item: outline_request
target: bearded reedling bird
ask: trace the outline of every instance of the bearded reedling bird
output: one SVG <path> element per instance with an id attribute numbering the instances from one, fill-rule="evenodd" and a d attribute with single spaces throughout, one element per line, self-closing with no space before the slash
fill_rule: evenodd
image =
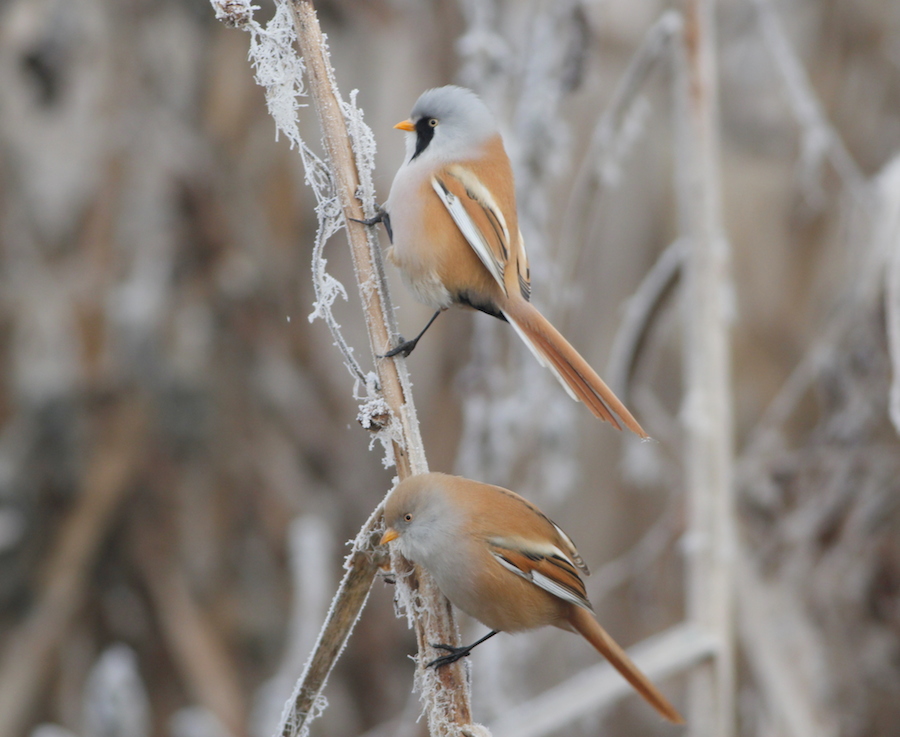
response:
<path id="1" fill-rule="evenodd" d="M 589 573 L 570 538 L 536 507 L 512 491 L 450 475 L 431 473 L 408 477 L 393 490 L 385 502 L 383 545 L 396 540 L 401 555 L 428 570 L 443 593 L 454 605 L 492 629 L 488 635 L 468 646 L 459 648 L 438 644 L 432 646 L 448 652 L 427 665 L 440 668 L 469 654 L 474 647 L 500 632 L 517 632 L 549 625 L 581 634 L 666 720 L 683 724 L 683 718 L 595 619 L 578 571 Z"/>
<path id="2" fill-rule="evenodd" d="M 455 303 L 476 309 L 510 323 L 541 364 L 549 368 L 574 400 L 583 402 L 595 416 L 621 428 L 615 416 L 642 438 L 648 437 L 635 418 L 569 342 L 530 304 L 530 273 L 522 235 L 518 228 L 513 173 L 496 124 L 488 108 L 472 91 L 452 85 L 425 91 L 417 101 L 409 118 L 394 127 L 407 132 L 405 161 L 396 174 L 387 202 L 375 217 L 363 222 L 370 225 L 383 221 L 393 245 L 386 255 L 399 269 L 416 299 L 437 310 L 418 337 L 403 343 L 385 355 L 409 354 L 439 313 Z"/>

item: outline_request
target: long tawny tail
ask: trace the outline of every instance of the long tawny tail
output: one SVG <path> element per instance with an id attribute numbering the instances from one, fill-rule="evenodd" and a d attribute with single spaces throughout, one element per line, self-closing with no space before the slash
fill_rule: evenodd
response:
<path id="1" fill-rule="evenodd" d="M 670 722 L 684 724 L 684 718 L 637 667 L 626 653 L 612 638 L 588 611 L 574 606 L 569 621 L 574 628 L 599 651 L 658 713 Z"/>
<path id="2" fill-rule="evenodd" d="M 629 411 L 600 377 L 562 335 L 530 303 L 523 300 L 516 300 L 503 307 L 503 313 L 511 324 L 542 365 L 550 369 L 572 398 L 585 404 L 596 417 L 607 421 L 616 427 L 621 428 L 615 414 L 631 430 L 643 438 L 648 438 L 647 434 Z"/>

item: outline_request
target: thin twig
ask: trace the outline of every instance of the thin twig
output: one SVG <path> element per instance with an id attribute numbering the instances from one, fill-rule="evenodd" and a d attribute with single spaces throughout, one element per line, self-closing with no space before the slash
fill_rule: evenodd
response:
<path id="1" fill-rule="evenodd" d="M 584 225 L 587 214 L 596 194 L 596 184 L 610 181 L 598 174 L 609 171 L 612 165 L 611 158 L 627 121 L 631 119 L 632 113 L 649 76 L 660 62 L 668 60 L 672 38 L 680 33 L 682 22 L 681 15 L 676 11 L 666 11 L 651 27 L 644 36 L 640 46 L 631 58 L 607 106 L 595 127 L 587 153 L 583 157 L 574 179 L 562 222 L 560 237 L 560 243 L 572 244 L 568 250 L 575 257 L 584 250 L 579 246 L 585 239 Z M 576 268 L 577 258 L 570 258 L 568 264 L 563 264 L 561 271 L 566 276 L 570 276 Z"/>
<path id="2" fill-rule="evenodd" d="M 756 10 L 761 33 L 785 85 L 787 100 L 793 114 L 803 133 L 803 161 L 810 170 L 816 170 L 820 157 L 827 156 L 853 196 L 860 196 L 866 179 L 845 146 L 842 140 L 824 114 L 804 68 L 797 57 L 788 40 L 783 27 L 769 0 L 753 0 Z"/>
<path id="3" fill-rule="evenodd" d="M 281 711 L 293 691 L 298 671 L 302 673 L 305 660 L 314 647 L 321 628 L 331 606 L 333 583 L 333 562 L 336 536 L 327 519 L 319 514 L 309 514 L 298 517 L 292 521 L 289 532 L 290 570 L 293 592 L 287 636 L 278 670 L 259 690 L 253 712 L 254 716 L 251 732 L 258 735 L 273 735 L 280 724 Z"/>
<path id="4" fill-rule="evenodd" d="M 380 506 L 372 515 L 358 536 L 352 552 L 345 564 L 345 574 L 332 601 L 318 638 L 282 715 L 281 732 L 286 737 L 303 733 L 309 722 L 318 715 L 321 709 L 319 700 L 330 673 L 351 634 L 368 597 L 381 560 L 375 553 L 379 536 L 378 531 L 382 526 Z M 368 546 L 360 543 L 361 539 L 368 541 Z"/>
<path id="5" fill-rule="evenodd" d="M 614 339 L 605 373 L 609 384 L 619 395 L 629 396 L 629 382 L 634 366 L 653 320 L 666 296 L 678 278 L 688 247 L 685 241 L 678 239 L 666 248 L 646 275 L 632 296 L 626 301 L 621 322 Z"/>

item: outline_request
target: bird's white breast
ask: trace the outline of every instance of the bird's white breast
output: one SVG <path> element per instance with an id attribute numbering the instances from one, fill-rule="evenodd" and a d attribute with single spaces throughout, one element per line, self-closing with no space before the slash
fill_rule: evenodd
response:
<path id="1" fill-rule="evenodd" d="M 429 241 L 427 225 L 425 221 L 426 202 L 424 198 L 433 196 L 430 180 L 435 164 L 417 160 L 402 165 L 395 177 L 385 208 L 390 217 L 394 240 L 388 257 L 400 270 L 405 283 L 417 300 L 435 309 L 448 308 L 453 301 L 450 294 L 436 274 L 433 254 L 428 251 L 433 246 Z"/>

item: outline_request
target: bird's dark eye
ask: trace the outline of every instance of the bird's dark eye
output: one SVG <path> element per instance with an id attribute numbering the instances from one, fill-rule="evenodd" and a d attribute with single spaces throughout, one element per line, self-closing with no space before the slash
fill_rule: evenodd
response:
<path id="1" fill-rule="evenodd" d="M 405 521 L 409 522 L 412 521 L 412 515 L 408 513 L 404 516 Z"/>
<path id="2" fill-rule="evenodd" d="M 433 128 L 437 126 L 438 124 L 438 120 L 434 118 L 430 118 L 428 121 L 428 125 Z"/>

